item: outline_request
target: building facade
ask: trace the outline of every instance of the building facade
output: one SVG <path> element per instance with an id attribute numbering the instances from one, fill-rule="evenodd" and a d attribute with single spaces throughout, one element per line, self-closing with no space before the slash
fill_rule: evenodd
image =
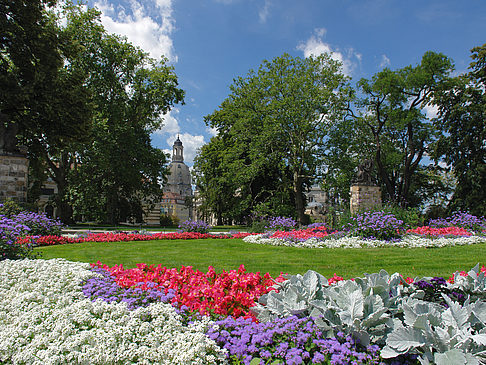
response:
<path id="1" fill-rule="evenodd" d="M 178 136 L 173 145 L 172 161 L 169 166 L 169 173 L 167 181 L 164 187 L 162 199 L 160 206 L 160 212 L 165 215 L 176 216 L 181 222 L 187 220 L 193 220 L 193 211 L 192 204 L 194 196 L 192 186 L 192 179 L 190 169 L 184 162 L 183 144 Z"/>

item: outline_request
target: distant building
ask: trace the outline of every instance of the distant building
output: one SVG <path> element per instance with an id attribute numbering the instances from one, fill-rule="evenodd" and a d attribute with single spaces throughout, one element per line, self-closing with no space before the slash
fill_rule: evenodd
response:
<path id="1" fill-rule="evenodd" d="M 310 191 L 306 193 L 307 200 L 307 204 L 305 214 L 308 214 L 313 220 L 318 221 L 323 221 L 325 218 L 325 209 L 327 201 L 327 196 L 326 192 L 321 189 L 319 185 L 311 185 Z"/>

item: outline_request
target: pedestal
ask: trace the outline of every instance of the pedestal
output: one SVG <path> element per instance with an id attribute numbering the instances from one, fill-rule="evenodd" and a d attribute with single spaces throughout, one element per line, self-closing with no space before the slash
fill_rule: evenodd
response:
<path id="1" fill-rule="evenodd" d="M 358 185 L 352 185 L 350 189 L 351 196 L 350 201 L 350 208 L 351 214 L 368 210 L 380 209 L 382 205 L 381 198 L 381 191 L 380 187 L 376 186 Z"/>
<path id="2" fill-rule="evenodd" d="M 0 154 L 0 201 L 4 201 L 10 198 L 19 202 L 25 202 L 27 199 L 28 175 L 28 168 L 29 162 L 26 156 L 19 154 Z"/>

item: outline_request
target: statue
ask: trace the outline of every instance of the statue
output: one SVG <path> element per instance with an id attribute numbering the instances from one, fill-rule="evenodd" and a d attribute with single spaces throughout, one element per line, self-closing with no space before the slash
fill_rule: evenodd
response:
<path id="1" fill-rule="evenodd" d="M 373 160 L 365 159 L 358 167 L 358 171 L 356 176 L 354 180 L 353 181 L 354 184 L 363 185 L 375 185 L 372 175 L 373 164 Z"/>
<path id="2" fill-rule="evenodd" d="M 19 149 L 17 145 L 17 138 L 16 136 L 19 128 L 17 123 L 6 123 L 1 120 L 4 118 L 0 118 L 0 149 L 0 153 L 19 153 Z"/>

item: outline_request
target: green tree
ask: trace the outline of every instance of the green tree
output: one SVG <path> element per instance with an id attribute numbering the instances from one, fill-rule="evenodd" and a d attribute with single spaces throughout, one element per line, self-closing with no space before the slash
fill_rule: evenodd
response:
<path id="1" fill-rule="evenodd" d="M 346 77 L 342 74 L 339 63 L 331 59 L 328 54 L 304 59 L 285 54 L 270 61 L 264 60 L 258 71 L 250 70 L 246 77 L 238 77 L 230 87 L 231 93 L 223 102 L 218 110 L 205 117 L 206 123 L 216 128 L 225 141 L 229 141 L 231 148 L 231 155 L 237 163 L 228 168 L 235 180 L 239 182 L 237 190 L 232 192 L 254 207 L 261 203 L 283 200 L 289 201 L 284 194 L 289 192 L 294 205 L 293 210 L 301 224 L 305 222 L 304 210 L 306 205 L 304 192 L 316 177 L 326 135 L 327 125 L 341 116 L 348 91 L 346 87 Z"/>
<path id="2" fill-rule="evenodd" d="M 486 44 L 471 50 L 473 61 L 470 65 L 470 71 L 463 75 L 449 79 L 447 84 L 435 94 L 434 102 L 439 106 L 439 116 L 436 122 L 437 127 L 443 131 L 434 147 L 434 158 L 438 161 L 442 158 L 451 167 L 457 181 L 450 208 L 454 210 L 463 210 L 479 216 L 486 215 L 486 102 Z"/>
<path id="3" fill-rule="evenodd" d="M 350 137 L 349 157 L 358 158 L 373 158 L 379 181 L 383 187 L 385 201 L 405 207 L 418 203 L 413 196 L 418 186 L 414 182 L 425 154 L 430 152 L 430 145 L 436 140 L 439 132 L 425 113 L 425 108 L 430 105 L 433 94 L 443 83 L 453 68 L 452 61 L 444 55 L 426 51 L 420 63 L 414 67 L 410 66 L 394 71 L 387 68 L 373 76 L 371 80 L 363 79 L 358 82 L 358 91 L 364 96 L 355 104 L 358 112 L 347 130 Z"/>
<path id="4" fill-rule="evenodd" d="M 28 147 L 30 166 L 30 180 L 29 201 L 33 202 L 40 193 L 40 187 L 47 176 L 44 169 L 49 171 L 48 175 L 56 182 L 59 192 L 56 197 L 56 202 L 61 219 L 65 222 L 70 222 L 71 210 L 66 198 L 67 174 L 70 168 L 69 153 L 71 144 L 85 142 L 91 116 L 91 107 L 89 103 L 89 92 L 85 85 L 86 75 L 82 70 L 72 68 L 70 62 L 81 49 L 58 25 L 58 20 L 52 9 L 58 1 L 1 1 L 0 3 L 1 44 L 0 61 L 0 114 L 2 118 L 0 129 L 1 148 L 8 152 L 16 152 L 18 142 Z"/>
<path id="5" fill-rule="evenodd" d="M 113 223 L 132 217 L 141 218 L 142 204 L 161 193 L 161 180 L 165 177 L 167 159 L 165 154 L 151 145 L 150 134 L 162 126 L 163 120 L 162 115 L 168 112 L 173 105 L 183 101 L 184 91 L 178 88 L 177 78 L 172 67 L 167 65 L 167 60 L 163 58 L 157 61 L 149 57 L 147 53 L 129 43 L 125 38 L 107 33 L 101 24 L 99 11 L 92 8 L 84 9 L 78 5 L 67 8 L 67 23 L 65 32 L 83 48 L 71 62 L 72 69 L 79 69 L 87 73 L 86 85 L 92 95 L 90 102 L 95 106 L 89 144 L 77 144 L 74 155 L 76 159 L 71 173 L 70 188 L 71 202 L 77 215 Z"/>
<path id="6" fill-rule="evenodd" d="M 18 152 L 17 139 L 18 135 L 25 136 L 31 133 L 38 133 L 49 126 L 49 121 L 39 119 L 48 109 L 48 101 L 53 89 L 53 82 L 62 63 L 55 23 L 47 13 L 47 7 L 55 5 L 56 1 L 40 0 L 0 0 L 0 149 L 10 152 Z"/>

